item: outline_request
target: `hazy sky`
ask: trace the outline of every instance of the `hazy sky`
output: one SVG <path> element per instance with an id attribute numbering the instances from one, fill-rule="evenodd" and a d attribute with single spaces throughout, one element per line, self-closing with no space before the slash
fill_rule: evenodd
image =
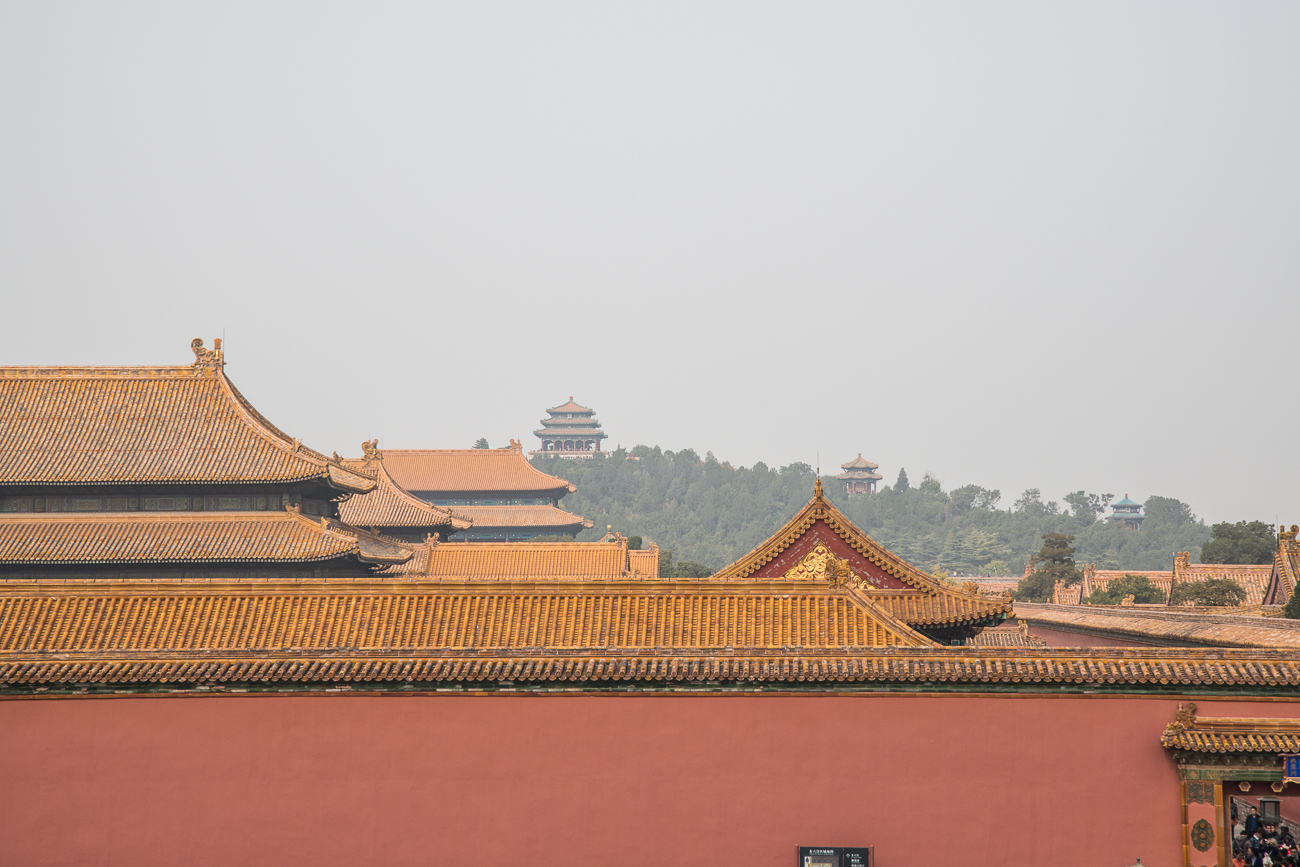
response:
<path id="1" fill-rule="evenodd" d="M 1296 350 L 1300 317 L 1300 3 L 756 4 L 57 4 L 0 4 L 0 364 L 174 364 L 191 362 L 190 338 L 226 335 L 228 374 L 264 414 L 314 448 L 353 455 L 370 435 L 391 447 L 459 447 L 531 436 L 544 410 L 572 396 L 596 409 L 611 444 L 693 448 L 741 465 L 820 460 L 824 471 L 863 452 L 891 483 L 899 470 L 1002 489 L 1004 507 L 1024 488 L 1179 497 L 1206 518 L 1300 521 Z"/>

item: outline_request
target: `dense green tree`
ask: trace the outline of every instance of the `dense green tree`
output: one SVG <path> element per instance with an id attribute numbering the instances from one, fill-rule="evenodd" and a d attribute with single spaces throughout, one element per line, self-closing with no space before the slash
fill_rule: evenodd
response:
<path id="1" fill-rule="evenodd" d="M 1059 581 L 1067 585 L 1077 584 L 1083 576 L 1075 566 L 1073 557 L 1075 536 L 1052 532 L 1042 533 L 1043 546 L 1029 561 L 1036 568 L 1032 574 L 1022 579 L 1013 594 L 1017 600 L 1029 602 L 1044 602 L 1050 600 L 1054 586 Z"/>
<path id="2" fill-rule="evenodd" d="M 1264 564 L 1272 562 L 1277 546 L 1275 531 L 1271 524 L 1258 521 L 1240 521 L 1235 524 L 1226 522 L 1210 526 L 1210 539 L 1202 546 L 1200 560 L 1204 563 L 1239 564 Z"/>
<path id="3" fill-rule="evenodd" d="M 1063 499 L 1071 509 L 1074 517 L 1091 523 L 1104 513 L 1106 506 L 1114 496 L 1109 494 L 1103 495 L 1090 494 L 1081 490 L 1066 495 Z"/>
<path id="4" fill-rule="evenodd" d="M 905 492 L 909 490 L 910 486 L 909 480 L 905 469 L 901 467 L 896 481 L 893 487 L 893 492 Z"/>
<path id="5" fill-rule="evenodd" d="M 1106 588 L 1095 591 L 1082 601 L 1091 605 L 1120 605 L 1126 596 L 1133 595 L 1135 604 L 1160 604 L 1166 602 L 1166 594 L 1158 587 L 1152 584 L 1146 576 L 1127 574 L 1109 581 Z"/>
<path id="6" fill-rule="evenodd" d="M 474 443 L 473 448 L 476 449 L 489 449 L 490 447 L 488 440 L 485 438 L 480 438 Z"/>
<path id="7" fill-rule="evenodd" d="M 806 463 L 796 463 L 777 469 L 760 462 L 749 468 L 731 466 L 688 449 L 677 453 L 640 445 L 580 462 L 538 455 L 532 462 L 541 470 L 571 480 L 579 490 L 564 499 L 561 506 L 595 521 L 595 527 L 577 535 L 582 542 L 601 538 L 608 523 L 625 534 L 638 534 L 665 549 L 673 549 L 682 559 L 718 570 L 770 536 L 811 498 L 815 473 Z M 1053 532 L 1075 536 L 1076 560 L 1107 569 L 1169 569 L 1171 551 L 1198 551 L 1210 534 L 1204 523 L 1153 522 L 1136 531 L 1045 504 L 1040 491 L 1027 491 L 1029 508 L 1019 500 L 1015 511 L 999 510 L 1000 492 L 971 484 L 946 493 L 937 479 L 912 489 L 901 472 L 902 482 L 872 495 L 850 497 L 833 477 L 823 477 L 825 493 L 854 523 L 890 549 L 927 572 L 937 569 L 956 575 L 1019 574 L 1042 543 L 1041 533 Z"/>
<path id="8" fill-rule="evenodd" d="M 1237 606 L 1246 600 L 1246 591 L 1238 584 L 1230 579 L 1222 578 L 1211 578 L 1193 582 L 1181 581 L 1175 584 L 1170 594 L 1168 605 L 1221 606 Z"/>
<path id="9" fill-rule="evenodd" d="M 1156 525 L 1161 524 L 1173 526 L 1180 526 L 1196 522 L 1196 517 L 1192 512 L 1190 506 L 1175 499 L 1158 496 L 1151 496 L 1143 505 L 1143 512 L 1146 517 L 1144 523 Z"/>
<path id="10" fill-rule="evenodd" d="M 1284 616 L 1291 619 L 1300 619 L 1300 592 L 1293 592 L 1284 608 Z"/>
<path id="11" fill-rule="evenodd" d="M 628 550 L 640 550 L 642 547 L 643 540 L 641 536 L 637 535 L 628 537 L 627 544 Z"/>

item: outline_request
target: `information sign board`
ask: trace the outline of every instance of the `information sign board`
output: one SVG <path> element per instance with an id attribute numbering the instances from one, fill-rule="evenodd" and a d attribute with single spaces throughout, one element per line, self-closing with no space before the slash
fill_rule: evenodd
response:
<path id="1" fill-rule="evenodd" d="M 800 846 L 798 850 L 798 858 L 797 867 L 874 867 L 873 847 L 854 847 Z"/>

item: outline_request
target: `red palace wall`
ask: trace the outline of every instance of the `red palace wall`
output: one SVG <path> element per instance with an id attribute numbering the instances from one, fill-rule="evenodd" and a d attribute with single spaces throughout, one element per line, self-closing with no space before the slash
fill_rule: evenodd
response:
<path id="1" fill-rule="evenodd" d="M 796 845 L 875 845 L 880 867 L 1131 864 L 1170 867 L 1181 863 L 1179 790 L 1173 761 L 1159 745 L 1160 732 L 1175 715 L 1176 700 L 1101 697 L 751 696 L 301 696 L 0 700 L 0 862 L 23 865 L 444 865 L 730 865 L 794 867 Z M 1300 703 L 1197 700 L 1201 716 L 1300 717 Z"/>

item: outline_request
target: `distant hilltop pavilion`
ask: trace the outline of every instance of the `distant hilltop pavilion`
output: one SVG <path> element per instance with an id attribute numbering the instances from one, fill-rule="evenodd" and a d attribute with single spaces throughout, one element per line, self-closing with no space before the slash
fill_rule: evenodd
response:
<path id="1" fill-rule="evenodd" d="M 550 418 L 541 421 L 543 428 L 533 433 L 542 441 L 541 449 L 529 453 L 536 456 L 540 454 L 570 458 L 587 458 L 604 453 L 600 447 L 605 435 L 594 416 L 595 410 L 576 404 L 571 396 L 566 404 L 547 409 Z"/>
<path id="2" fill-rule="evenodd" d="M 868 493 L 875 493 L 877 481 L 881 480 L 882 476 L 876 473 L 878 465 L 864 459 L 859 451 L 857 458 L 841 465 L 844 472 L 836 476 L 836 480 L 844 482 L 846 493 L 850 496 Z"/>

